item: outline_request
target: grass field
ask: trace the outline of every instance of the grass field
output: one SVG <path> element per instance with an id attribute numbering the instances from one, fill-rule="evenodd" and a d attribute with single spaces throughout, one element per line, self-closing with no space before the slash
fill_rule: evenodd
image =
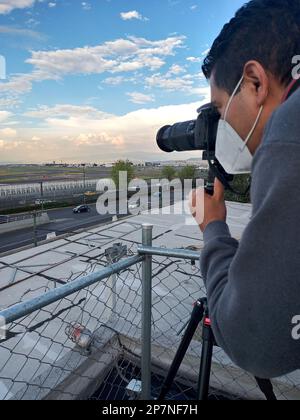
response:
<path id="1" fill-rule="evenodd" d="M 0 184 L 17 184 L 41 182 L 54 181 L 70 181 L 83 180 L 85 174 L 86 179 L 99 179 L 107 177 L 110 177 L 111 172 L 111 168 L 99 167 L 89 167 L 85 168 L 61 167 L 51 167 L 32 165 L 27 165 L 25 166 L 0 166 Z M 161 177 L 161 170 L 158 168 L 141 168 L 137 167 L 135 170 L 136 176 L 149 179 L 150 178 Z"/>
<path id="2" fill-rule="evenodd" d="M 32 165 L 28 165 L 26 166 L 0 166 L 0 184 L 25 183 L 48 181 L 59 181 L 78 180 L 82 180 L 84 176 L 84 168 L 52 167 L 47 167 Z M 87 179 L 94 179 L 102 177 L 104 173 L 106 176 L 110 173 L 110 169 L 101 167 L 97 167 L 93 168 L 85 168 L 85 175 Z"/>

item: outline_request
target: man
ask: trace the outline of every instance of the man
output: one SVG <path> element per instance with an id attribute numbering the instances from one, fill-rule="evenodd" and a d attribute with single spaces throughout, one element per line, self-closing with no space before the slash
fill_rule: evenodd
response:
<path id="1" fill-rule="evenodd" d="M 216 154 L 224 168 L 231 173 L 246 173 L 252 169 L 251 201 L 253 205 L 252 216 L 239 244 L 231 235 L 226 222 L 226 209 L 223 184 L 216 180 L 214 197 L 199 190 L 193 193 L 193 206 L 197 206 L 197 211 L 204 203 L 204 217 L 197 220 L 204 235 L 204 248 L 201 259 L 201 268 L 206 285 L 213 330 L 218 343 L 236 364 L 258 377 L 265 378 L 277 377 L 300 368 L 300 342 L 293 332 L 295 316 L 300 315 L 300 88 L 300 82 L 295 79 L 295 64 L 300 53 L 300 0 L 252 0 L 241 8 L 215 41 L 203 65 L 204 75 L 210 80 L 212 101 L 221 115 L 216 148 Z"/>

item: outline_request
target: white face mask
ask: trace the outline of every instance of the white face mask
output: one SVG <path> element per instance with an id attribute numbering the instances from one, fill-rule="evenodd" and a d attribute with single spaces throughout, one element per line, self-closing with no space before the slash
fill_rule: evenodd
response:
<path id="1" fill-rule="evenodd" d="M 241 137 L 226 120 L 230 106 L 244 78 L 242 77 L 235 89 L 226 107 L 224 118 L 219 121 L 216 144 L 216 157 L 227 173 L 233 175 L 240 174 L 251 173 L 251 168 L 253 157 L 248 149 L 247 144 L 252 136 L 256 128 L 264 108 L 265 107 L 261 106 L 259 113 L 251 130 L 245 141 Z"/>

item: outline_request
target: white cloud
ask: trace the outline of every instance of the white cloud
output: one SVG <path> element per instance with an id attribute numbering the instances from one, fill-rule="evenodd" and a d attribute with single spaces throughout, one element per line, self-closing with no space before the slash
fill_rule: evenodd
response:
<path id="1" fill-rule="evenodd" d="M 73 143 L 76 147 L 89 146 L 112 146 L 116 148 L 121 148 L 124 144 L 124 140 L 122 136 L 121 135 L 117 136 L 110 136 L 109 134 L 105 133 L 84 133 L 86 134 L 81 134 L 76 137 L 74 138 L 76 139 L 69 138 L 65 138 L 67 139 Z"/>
<path id="2" fill-rule="evenodd" d="M 26 60 L 26 63 L 32 64 L 37 69 L 45 73 L 63 76 L 69 74 L 100 74 L 104 72 L 123 72 L 134 71 L 140 68 L 158 68 L 165 64 L 164 57 L 174 55 L 176 49 L 183 46 L 183 37 L 172 37 L 158 41 L 151 41 L 141 38 L 130 37 L 127 39 L 120 39 L 112 41 L 93 47 L 88 47 L 65 50 L 47 51 L 32 51 L 32 57 Z"/>
<path id="3" fill-rule="evenodd" d="M 195 57 L 191 56 L 193 57 L 188 57 L 187 60 L 188 61 L 192 63 L 198 63 L 202 62 L 202 59 L 198 57 Z"/>
<path id="4" fill-rule="evenodd" d="M 209 89 L 206 88 L 198 102 L 147 109 L 141 109 L 122 116 L 92 115 L 92 112 L 102 113 L 98 109 L 80 116 L 79 112 L 74 112 L 73 105 L 64 105 L 64 118 L 58 118 L 53 115 L 58 112 L 57 108 L 45 118 L 45 112 L 38 115 L 43 120 L 43 127 L 19 129 L 18 140 L 10 139 L 1 139 L 0 146 L 1 161 L 24 161 L 26 155 L 26 161 L 36 162 L 54 160 L 79 161 L 111 161 L 121 158 L 130 158 L 134 160 L 145 160 L 165 157 L 158 149 L 155 141 L 157 130 L 162 126 L 180 121 L 188 120 L 196 118 L 196 111 L 199 106 L 209 100 Z M 179 156 L 184 158 L 195 156 L 195 154 L 184 153 Z M 66 113 L 68 108 L 70 112 L 68 116 Z"/>
<path id="5" fill-rule="evenodd" d="M 111 117 L 110 115 L 90 106 L 78 106 L 66 104 L 58 104 L 52 107 L 42 106 L 28 111 L 23 115 L 32 118 L 37 118 L 44 119 L 57 117 L 60 118 L 68 117 L 69 118 L 97 118 L 101 119 Z"/>
<path id="6" fill-rule="evenodd" d="M 130 98 L 130 101 L 136 104 L 143 104 L 156 101 L 153 95 L 147 95 L 142 93 L 136 92 L 127 93 L 127 94 Z"/>
<path id="7" fill-rule="evenodd" d="M 1 25 L 0 26 L 0 33 L 3 34 L 7 35 L 23 37 L 36 39 L 37 40 L 43 40 L 44 36 L 38 32 L 34 31 L 30 29 L 26 29 L 13 26 Z M 34 22 L 39 23 L 33 19 L 31 19 L 26 22 L 30 25 Z"/>
<path id="8" fill-rule="evenodd" d="M 129 37 L 126 39 L 119 39 L 96 46 L 71 49 L 48 51 L 31 51 L 31 57 L 25 61 L 34 67 L 32 73 L 26 74 L 22 74 L 14 76 L 4 83 L 0 83 L 0 93 L 15 94 L 23 94 L 31 91 L 33 82 L 37 82 L 45 80 L 57 80 L 67 75 L 80 75 L 101 74 L 107 72 L 111 74 L 133 72 L 146 68 L 152 71 L 156 71 L 165 64 L 165 57 L 175 55 L 176 50 L 183 47 L 184 37 L 177 36 L 155 41 L 151 41 L 143 38 Z"/>
<path id="9" fill-rule="evenodd" d="M 115 86 L 119 85 L 128 80 L 125 77 L 121 76 L 116 76 L 114 77 L 109 77 L 104 80 L 103 83 L 110 85 Z"/>
<path id="10" fill-rule="evenodd" d="M 0 0 L 0 14 L 7 14 L 14 10 L 15 9 L 22 9 L 30 7 L 32 7 L 37 0 Z"/>
<path id="11" fill-rule="evenodd" d="M 86 2 L 82 2 L 81 5 L 82 5 L 82 9 L 88 11 L 92 9 L 92 8 L 91 4 Z"/>
<path id="12" fill-rule="evenodd" d="M 4 97 L 0 98 L 0 108 L 4 108 L 9 109 L 13 108 L 19 105 L 21 102 L 18 98 L 12 95 L 7 96 L 9 97 Z M 0 120 L 1 122 L 1 118 Z"/>
<path id="13" fill-rule="evenodd" d="M 40 25 L 41 22 L 36 19 L 32 18 L 31 18 L 27 20 L 26 23 L 27 26 L 32 28 L 37 26 Z"/>
<path id="14" fill-rule="evenodd" d="M 196 95 L 198 95 L 200 97 L 205 97 L 207 98 L 207 102 L 209 102 L 209 88 L 207 87 L 194 87 L 191 92 L 191 94 Z"/>
<path id="15" fill-rule="evenodd" d="M 0 111 L 0 121 L 1 123 L 11 117 L 12 114 L 10 112 L 6 111 Z"/>
<path id="16" fill-rule="evenodd" d="M 138 11 L 134 10 L 132 11 L 126 12 L 122 12 L 120 15 L 122 19 L 126 21 L 127 20 L 134 20 L 132 19 L 143 20 L 148 21 L 149 19 L 142 16 Z"/>
<path id="17" fill-rule="evenodd" d="M 187 92 L 191 90 L 194 86 L 194 82 L 191 75 L 189 78 L 179 77 L 172 78 L 168 75 L 156 74 L 146 78 L 146 83 L 148 87 L 153 88 L 157 88 L 166 90 L 171 91 L 183 91 Z"/>
<path id="18" fill-rule="evenodd" d="M 30 92 L 32 88 L 32 82 L 39 82 L 45 80 L 58 80 L 59 76 L 38 70 L 36 70 L 31 73 L 27 74 L 22 74 L 11 77 L 8 81 L 4 83 L 0 83 L 0 94 L 18 95 Z"/>
<path id="19" fill-rule="evenodd" d="M 210 48 L 209 48 L 205 50 L 200 54 L 203 56 L 208 56 L 206 55 L 210 52 Z"/>
<path id="20" fill-rule="evenodd" d="M 190 74 L 186 72 L 185 68 L 178 65 L 173 65 L 166 74 L 157 73 L 145 78 L 145 87 L 150 89 L 154 89 L 153 88 L 176 92 L 182 92 L 188 95 L 199 95 L 199 92 L 205 92 L 207 88 L 207 83 L 202 73 L 194 74 Z"/>
<path id="21" fill-rule="evenodd" d="M 12 138 L 16 136 L 17 135 L 17 131 L 15 129 L 9 128 L 3 128 L 5 129 L 0 129 L 0 137 L 1 139 L 6 138 Z"/>
<path id="22" fill-rule="evenodd" d="M 176 75 L 186 72 L 185 68 L 177 64 L 173 64 L 175 65 L 172 65 L 167 74 L 170 75 Z"/>

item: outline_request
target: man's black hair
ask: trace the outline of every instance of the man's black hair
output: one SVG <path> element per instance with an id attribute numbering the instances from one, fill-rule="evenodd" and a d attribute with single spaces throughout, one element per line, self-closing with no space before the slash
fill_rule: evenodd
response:
<path id="1" fill-rule="evenodd" d="M 291 59 L 296 55 L 300 55 L 300 0 L 252 0 L 239 9 L 234 17 L 223 29 L 213 44 L 211 49 L 204 61 L 202 69 L 205 76 L 209 80 L 213 71 L 216 85 L 231 94 L 242 76 L 245 64 L 250 60 L 256 60 L 282 84 L 287 85 L 292 79 L 292 70 L 294 66 Z"/>

